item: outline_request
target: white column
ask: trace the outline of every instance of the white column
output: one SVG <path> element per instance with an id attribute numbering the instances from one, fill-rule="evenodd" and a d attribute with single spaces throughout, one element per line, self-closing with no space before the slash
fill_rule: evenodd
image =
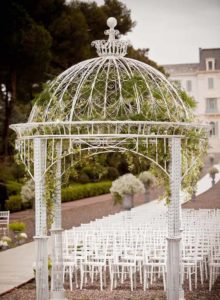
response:
<path id="1" fill-rule="evenodd" d="M 51 285 L 51 299 L 55 300 L 56 299 L 65 299 L 65 292 L 63 286 L 63 255 L 62 238 L 61 217 L 61 156 L 62 150 L 60 142 L 57 142 L 56 147 L 57 158 L 56 169 L 56 174 L 55 178 L 56 182 L 56 189 L 54 203 L 54 221 L 52 225 L 51 233 L 52 243 L 52 264 Z"/>
<path id="2" fill-rule="evenodd" d="M 167 300 L 175 300 L 184 299 L 183 291 L 181 286 L 180 271 L 181 266 L 180 264 L 181 260 L 180 255 L 181 228 L 180 210 L 181 208 L 180 198 L 181 184 L 181 139 L 176 137 L 171 139 L 171 150 L 170 183 L 171 197 L 171 201 L 168 207 L 168 236 L 167 240 L 168 242 L 167 265 Z"/>
<path id="3" fill-rule="evenodd" d="M 36 273 L 36 300 L 49 300 L 48 289 L 48 258 L 47 243 L 48 239 L 47 234 L 46 209 L 46 205 L 44 199 L 44 173 L 46 165 L 46 141 L 40 138 L 34 138 L 34 170 L 35 192 L 35 239 L 37 243 Z"/>

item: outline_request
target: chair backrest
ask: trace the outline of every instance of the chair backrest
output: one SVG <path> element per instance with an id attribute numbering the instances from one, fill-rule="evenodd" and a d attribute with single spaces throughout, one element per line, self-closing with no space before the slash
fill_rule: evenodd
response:
<path id="1" fill-rule="evenodd" d="M 6 234 L 7 230 L 8 232 L 9 225 L 9 221 L 10 211 L 0 211 L 0 230 L 4 233 L 2 234 Z"/>

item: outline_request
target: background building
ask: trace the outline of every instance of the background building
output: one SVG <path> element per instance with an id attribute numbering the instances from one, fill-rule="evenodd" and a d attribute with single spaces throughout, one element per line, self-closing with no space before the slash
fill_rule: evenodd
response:
<path id="1" fill-rule="evenodd" d="M 212 49 L 203 49 L 199 48 L 199 63 L 164 65 L 165 70 L 170 76 L 170 81 L 182 87 L 191 96 L 197 101 L 197 107 L 195 112 L 199 119 L 210 123 L 211 126 L 209 144 L 210 146 L 209 153 L 220 153 L 220 48 Z"/>

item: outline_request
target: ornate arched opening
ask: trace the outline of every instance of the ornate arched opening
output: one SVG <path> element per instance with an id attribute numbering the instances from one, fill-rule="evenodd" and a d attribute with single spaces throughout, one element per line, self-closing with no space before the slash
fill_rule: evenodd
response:
<path id="1" fill-rule="evenodd" d="M 180 198 L 181 180 L 196 166 L 196 162 L 199 158 L 193 147 L 206 147 L 206 125 L 192 123 L 193 115 L 190 109 L 164 75 L 150 66 L 138 61 L 124 57 L 127 49 L 127 42 L 115 38 L 118 32 L 115 28 L 117 21 L 113 18 L 109 18 L 107 22 L 110 29 L 105 32 L 110 36 L 108 40 L 93 42 L 97 50 L 99 57 L 81 62 L 65 71 L 49 84 L 36 102 L 33 108 L 27 123 L 10 125 L 17 135 L 16 147 L 24 164 L 35 183 L 36 238 L 37 244 L 36 277 L 37 293 L 37 300 L 49 299 L 48 284 L 47 251 L 48 232 L 47 223 L 47 212 L 45 200 L 45 192 L 47 188 L 46 179 L 49 170 L 53 167 L 53 179 L 55 183 L 53 196 L 54 206 L 54 217 L 51 231 L 52 243 L 52 286 L 51 299 L 64 299 L 63 278 L 62 240 L 61 215 L 61 178 L 66 169 L 80 153 L 97 154 L 101 152 L 116 151 L 129 151 L 135 155 L 139 155 L 156 165 L 170 181 L 171 200 L 168 210 L 168 228 L 167 299 L 179 299 L 180 283 L 179 277 L 180 259 L 181 224 L 180 215 Z"/>

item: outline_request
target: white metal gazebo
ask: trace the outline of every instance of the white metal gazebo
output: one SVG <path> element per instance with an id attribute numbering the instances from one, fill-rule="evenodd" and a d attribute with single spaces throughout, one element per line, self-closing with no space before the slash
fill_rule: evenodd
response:
<path id="1" fill-rule="evenodd" d="M 64 299 L 62 249 L 61 202 L 61 178 L 67 167 L 74 163 L 74 159 L 83 152 L 89 155 L 117 151 L 124 152 L 129 151 L 135 155 L 139 155 L 149 160 L 159 168 L 170 179 L 171 199 L 168 211 L 168 230 L 167 299 L 176 300 L 182 297 L 179 275 L 180 261 L 181 222 L 180 217 L 180 198 L 181 180 L 196 164 L 196 158 L 193 154 L 192 147 L 188 151 L 186 146 L 181 152 L 181 143 L 188 144 L 187 132 L 193 132 L 194 136 L 198 138 L 200 147 L 206 144 L 206 126 L 193 123 L 193 115 L 178 93 L 163 74 L 150 66 L 136 60 L 124 57 L 127 51 L 127 42 L 115 38 L 120 33 L 114 29 L 117 23 L 114 18 L 109 18 L 107 22 L 109 28 L 105 33 L 109 36 L 108 40 L 94 41 L 93 45 L 97 48 L 98 57 L 84 61 L 73 66 L 62 73 L 49 84 L 36 102 L 33 108 L 27 123 L 10 125 L 17 135 L 16 147 L 24 164 L 35 183 L 35 216 L 37 249 L 36 272 L 37 300 L 49 299 L 48 283 L 47 248 L 48 237 L 46 192 L 48 175 L 53 182 L 53 222 L 51 231 L 52 241 L 52 286 L 51 299 Z M 184 159 L 183 169 L 181 171 L 181 154 Z"/>

